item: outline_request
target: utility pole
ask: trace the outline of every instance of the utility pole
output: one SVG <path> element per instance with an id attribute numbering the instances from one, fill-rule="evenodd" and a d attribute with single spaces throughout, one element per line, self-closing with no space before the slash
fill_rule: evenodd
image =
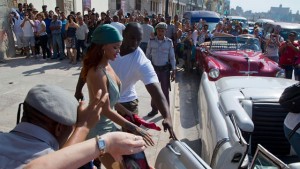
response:
<path id="1" fill-rule="evenodd" d="M 169 0 L 166 0 L 165 9 L 165 17 L 169 16 L 168 10 L 169 6 Z"/>

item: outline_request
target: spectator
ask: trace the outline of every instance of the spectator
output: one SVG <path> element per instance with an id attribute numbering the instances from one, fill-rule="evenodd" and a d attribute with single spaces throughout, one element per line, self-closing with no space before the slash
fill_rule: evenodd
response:
<path id="1" fill-rule="evenodd" d="M 66 56 L 65 53 L 65 44 L 66 34 L 65 30 L 66 30 L 65 28 L 68 21 L 64 12 L 62 12 L 60 13 L 62 25 L 61 29 L 62 41 L 63 55 Z"/>
<path id="2" fill-rule="evenodd" d="M 167 29 L 166 33 L 166 37 L 170 38 L 173 42 L 174 43 L 176 36 L 176 32 L 175 25 L 171 23 L 171 16 L 167 16 L 166 19 Z"/>
<path id="3" fill-rule="evenodd" d="M 47 47 L 47 43 L 48 39 L 46 29 L 46 25 L 44 21 L 44 13 L 40 13 L 38 14 L 37 15 L 37 19 L 39 20 L 39 24 L 37 26 L 37 30 L 36 35 L 39 42 L 42 48 L 42 52 L 43 58 L 44 60 L 51 57 L 51 54 L 49 48 Z"/>
<path id="4" fill-rule="evenodd" d="M 15 35 L 16 38 L 17 50 L 19 50 L 21 54 L 25 51 L 23 51 L 24 43 L 23 45 L 24 41 L 24 37 L 23 30 L 21 27 L 22 22 L 23 24 L 23 19 L 22 19 L 17 11 L 12 10 L 9 20 L 11 25 L 13 25 L 13 31 Z M 22 7 L 22 4 L 21 5 Z"/>
<path id="5" fill-rule="evenodd" d="M 76 31 L 76 40 L 77 38 L 76 44 L 77 56 L 76 61 L 80 61 L 81 52 L 80 49 L 82 49 L 82 52 L 85 50 L 87 42 L 87 35 L 89 31 L 88 26 L 83 22 L 83 18 L 82 16 L 78 16 L 78 24 L 79 26 Z"/>
<path id="6" fill-rule="evenodd" d="M 281 28 L 280 26 L 275 27 L 277 28 L 273 28 L 272 33 L 267 35 L 265 38 L 266 38 L 266 46 L 265 55 L 269 58 L 277 63 L 278 63 L 279 59 L 279 51 L 280 43 L 283 42 L 283 38 L 279 35 Z"/>
<path id="7" fill-rule="evenodd" d="M 54 13 L 51 9 L 48 14 L 48 12 L 45 13 L 45 19 L 44 21 L 46 25 L 46 29 L 48 40 L 47 45 L 50 51 L 53 49 L 52 41 L 52 37 L 50 28 L 50 24 L 51 24 Z"/>
<path id="8" fill-rule="evenodd" d="M 119 17 L 116 15 L 114 15 L 113 18 L 113 22 L 109 23 L 116 28 L 120 33 L 122 36 L 122 33 L 125 28 L 125 26 L 121 23 L 119 21 Z"/>
<path id="9" fill-rule="evenodd" d="M 57 15 L 53 15 L 53 18 L 50 25 L 51 34 L 52 34 L 53 51 L 53 55 L 52 59 L 55 59 L 60 58 L 58 59 L 63 60 L 64 58 L 64 53 L 62 45 L 62 41 L 61 30 L 62 24 L 61 20 L 58 20 L 58 16 Z"/>
<path id="10" fill-rule="evenodd" d="M 35 52 L 35 46 L 34 29 L 35 25 L 33 20 L 31 20 L 28 12 L 25 12 L 25 17 L 21 25 L 22 29 L 23 29 L 24 37 L 24 46 L 25 48 L 26 58 L 29 58 L 30 56 L 30 46 L 31 48 L 32 54 L 36 59 Z"/>
<path id="11" fill-rule="evenodd" d="M 18 14 L 21 20 L 25 19 L 24 18 L 24 12 L 23 8 L 22 3 L 18 3 L 18 9 L 16 11 Z"/>
<path id="12" fill-rule="evenodd" d="M 88 27 L 89 30 L 87 40 L 87 42 L 88 46 L 91 42 L 91 36 L 93 32 L 97 27 L 98 25 L 97 26 L 97 21 L 96 14 L 94 13 L 92 13 L 90 19 L 90 21 Z"/>
<path id="13" fill-rule="evenodd" d="M 57 16 L 59 21 L 61 18 L 60 13 L 60 9 L 57 5 L 55 8 L 55 13 Z"/>
<path id="14" fill-rule="evenodd" d="M 44 14 L 45 16 L 45 13 L 48 13 L 47 9 L 47 5 L 43 5 L 42 7 L 42 11 Z"/>
<path id="15" fill-rule="evenodd" d="M 143 33 L 142 39 L 140 44 L 140 48 L 142 49 L 144 53 L 146 53 L 147 45 L 150 39 L 154 38 L 154 29 L 152 25 L 150 25 L 150 20 L 147 16 L 146 18 L 145 16 L 144 21 L 142 25 Z"/>
<path id="16" fill-rule="evenodd" d="M 285 70 L 285 74 L 287 79 L 291 79 L 293 71 L 296 58 L 296 57 L 299 53 L 299 44 L 295 42 L 296 36 L 297 38 L 297 33 L 295 32 L 290 32 L 288 36 L 288 40 L 280 45 L 280 54 L 279 65 Z"/>
<path id="17" fill-rule="evenodd" d="M 83 141 L 86 137 L 86 134 L 99 118 L 101 110 L 101 106 L 106 102 L 107 96 L 106 94 L 100 101 L 101 90 L 90 106 L 84 109 L 82 101 L 79 106 L 77 100 L 65 90 L 57 86 L 49 85 L 37 85 L 29 90 L 23 104 L 23 115 L 20 122 L 13 130 L 8 133 L 0 133 L 0 168 L 23 168 L 25 164 L 34 159 L 57 150 L 63 147 Z"/>
<path id="18" fill-rule="evenodd" d="M 67 55 L 70 61 L 69 63 L 77 64 L 76 63 L 77 52 L 76 45 L 76 32 L 79 27 L 79 25 L 77 24 L 75 19 L 73 15 L 69 15 L 68 18 L 68 22 L 65 28 L 66 34 L 66 41 Z"/>

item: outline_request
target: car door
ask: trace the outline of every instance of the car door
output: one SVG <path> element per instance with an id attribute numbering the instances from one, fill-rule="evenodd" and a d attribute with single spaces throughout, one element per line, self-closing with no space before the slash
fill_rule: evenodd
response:
<path id="1" fill-rule="evenodd" d="M 184 142 L 171 140 L 159 153 L 157 157 L 155 165 L 155 169 L 167 169 L 165 168 L 172 169 L 211 169 L 211 167 L 206 164 L 188 145 L 184 143 Z"/>

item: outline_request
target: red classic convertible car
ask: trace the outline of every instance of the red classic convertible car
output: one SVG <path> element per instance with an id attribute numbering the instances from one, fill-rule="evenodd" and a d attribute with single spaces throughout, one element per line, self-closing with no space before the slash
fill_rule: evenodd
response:
<path id="1" fill-rule="evenodd" d="M 284 70 L 279 67 L 277 63 L 271 60 L 265 56 L 261 51 L 260 45 L 258 39 L 251 36 L 241 36 L 221 35 L 217 35 L 212 38 L 210 42 L 204 42 L 201 46 L 197 48 L 196 57 L 197 65 L 197 69 L 201 72 L 207 72 L 210 80 L 214 81 L 227 76 L 256 76 L 279 77 L 285 77 Z"/>

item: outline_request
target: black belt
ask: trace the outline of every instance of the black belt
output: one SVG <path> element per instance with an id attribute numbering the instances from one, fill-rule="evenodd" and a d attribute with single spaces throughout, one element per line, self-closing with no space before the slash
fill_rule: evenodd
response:
<path id="1" fill-rule="evenodd" d="M 156 71 L 165 71 L 170 70 L 169 64 L 162 66 L 157 66 L 153 65 L 153 66 L 155 70 Z"/>

